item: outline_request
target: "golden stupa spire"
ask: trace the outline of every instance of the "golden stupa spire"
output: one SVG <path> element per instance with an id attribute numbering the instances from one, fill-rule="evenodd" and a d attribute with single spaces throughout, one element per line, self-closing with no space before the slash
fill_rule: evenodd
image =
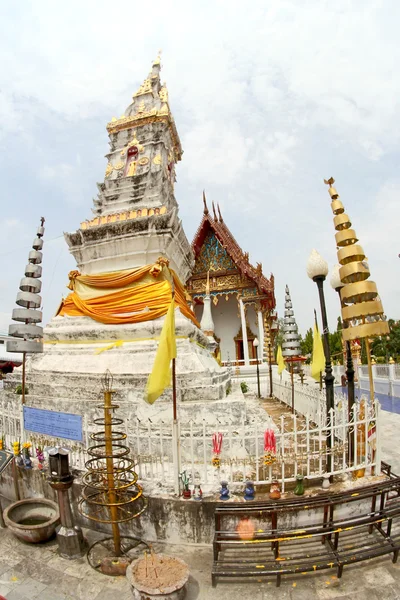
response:
<path id="1" fill-rule="evenodd" d="M 161 64 L 161 58 L 162 50 L 160 49 L 156 58 L 153 62 L 153 66 L 157 66 Z"/>
<path id="2" fill-rule="evenodd" d="M 369 280 L 370 274 L 369 266 L 362 246 L 358 244 L 358 239 L 349 217 L 346 213 L 337 191 L 333 186 L 335 179 L 323 180 L 329 187 L 328 191 L 332 200 L 331 206 L 334 217 L 335 235 L 338 261 L 341 266 L 339 270 L 340 279 L 344 286 L 339 290 L 342 302 L 343 340 L 348 341 L 364 338 L 366 342 L 367 356 L 370 364 L 369 338 L 389 334 L 389 328 L 378 292 L 376 284 Z"/>

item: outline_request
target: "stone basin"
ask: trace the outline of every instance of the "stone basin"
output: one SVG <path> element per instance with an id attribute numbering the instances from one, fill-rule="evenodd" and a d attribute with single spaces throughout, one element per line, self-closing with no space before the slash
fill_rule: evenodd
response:
<path id="1" fill-rule="evenodd" d="M 39 543 L 47 541 L 54 536 L 56 528 L 60 521 L 58 505 L 52 501 L 44 498 L 33 498 L 19 501 L 12 504 L 7 507 L 4 512 L 4 520 L 6 525 L 15 536 L 24 542 L 33 543 Z"/>
<path id="2" fill-rule="evenodd" d="M 126 572 L 126 576 L 132 588 L 133 598 L 136 600 L 180 600 L 185 597 L 186 586 L 189 576 L 189 569 L 187 564 L 183 560 L 163 554 L 156 554 L 137 559 L 129 565 Z M 148 578 L 142 579 L 146 572 L 148 573 Z"/>

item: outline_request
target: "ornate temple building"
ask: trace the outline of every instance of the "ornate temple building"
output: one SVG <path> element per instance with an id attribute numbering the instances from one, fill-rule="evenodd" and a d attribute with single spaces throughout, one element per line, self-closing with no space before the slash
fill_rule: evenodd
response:
<path id="1" fill-rule="evenodd" d="M 219 206 L 212 205 L 212 215 L 207 205 L 205 194 L 203 194 L 204 209 L 203 217 L 192 244 L 195 260 L 194 267 L 187 283 L 187 288 L 193 299 L 194 311 L 204 331 L 210 335 L 210 310 L 212 319 L 214 337 L 219 346 L 222 363 L 232 362 L 248 365 L 257 358 L 253 341 L 257 337 L 259 341 L 259 359 L 263 358 L 265 331 L 276 318 L 274 287 L 274 278 L 272 274 L 269 279 L 263 275 L 261 263 L 257 263 L 256 268 L 250 263 L 248 254 L 242 250 L 223 219 Z M 209 279 L 209 290 L 207 290 L 207 275 Z M 207 323 L 202 326 L 205 317 Z M 210 295 L 210 302 L 205 303 Z"/>

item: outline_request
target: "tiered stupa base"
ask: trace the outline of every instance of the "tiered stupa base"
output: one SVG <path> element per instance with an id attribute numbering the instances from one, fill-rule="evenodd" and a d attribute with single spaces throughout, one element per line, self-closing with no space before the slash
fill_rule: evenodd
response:
<path id="1" fill-rule="evenodd" d="M 96 406 L 104 372 L 109 369 L 113 376 L 113 388 L 117 393 L 116 398 L 132 412 L 158 413 L 162 405 L 171 404 L 172 390 L 168 388 L 154 406 L 148 406 L 144 400 L 145 385 L 152 368 L 164 318 L 137 324 L 121 325 L 103 325 L 87 317 L 54 317 L 45 329 L 44 352 L 28 361 L 27 376 L 30 405 L 36 399 L 35 404 L 69 412 L 90 413 L 90 406 Z M 192 403 L 226 402 L 230 378 L 227 370 L 220 367 L 206 348 L 208 341 L 205 335 L 189 320 L 176 310 L 177 357 L 176 364 L 177 388 L 177 400 L 181 406 Z M 166 416 L 171 415 L 172 411 L 166 411 Z"/>

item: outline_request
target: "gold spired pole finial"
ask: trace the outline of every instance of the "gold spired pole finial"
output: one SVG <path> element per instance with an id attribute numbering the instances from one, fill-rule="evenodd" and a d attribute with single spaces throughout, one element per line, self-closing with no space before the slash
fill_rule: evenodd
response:
<path id="1" fill-rule="evenodd" d="M 162 50 L 160 49 L 156 58 L 153 62 L 153 66 L 156 66 L 161 64 L 161 58 Z"/>
<path id="2" fill-rule="evenodd" d="M 324 182 L 330 186 L 328 190 L 332 200 L 331 207 L 334 217 L 333 221 L 336 232 L 335 237 L 338 261 L 340 265 L 339 274 L 343 286 L 340 293 L 342 304 L 342 317 L 343 327 L 342 334 L 344 342 L 353 342 L 359 339 L 365 339 L 369 369 L 371 361 L 369 343 L 371 338 L 387 334 L 389 329 L 375 282 L 370 280 L 370 269 L 363 249 L 355 231 L 342 203 L 338 197 L 337 191 L 332 187 L 333 177 L 329 180 Z M 370 388 L 371 400 L 374 396 L 373 381 L 372 374 L 370 374 Z"/>
<path id="3" fill-rule="evenodd" d="M 331 176 L 328 180 L 324 179 L 324 183 L 329 186 L 329 189 L 328 190 L 332 200 L 337 200 L 339 196 L 338 192 L 337 191 L 333 186 L 334 182 L 335 184 L 335 179 L 332 177 Z"/>

